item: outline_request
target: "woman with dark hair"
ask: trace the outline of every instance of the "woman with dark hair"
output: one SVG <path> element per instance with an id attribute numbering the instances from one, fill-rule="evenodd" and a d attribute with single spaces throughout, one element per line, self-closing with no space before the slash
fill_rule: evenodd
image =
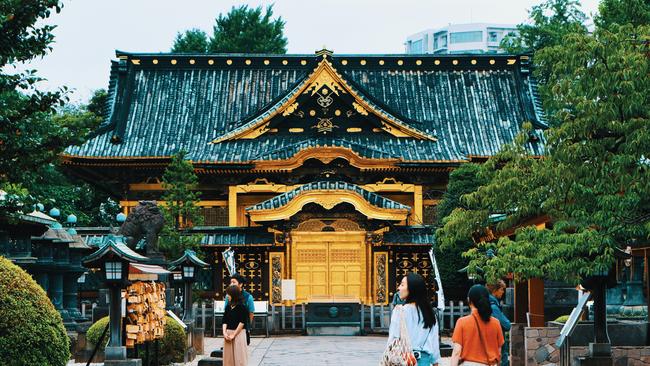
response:
<path id="1" fill-rule="evenodd" d="M 455 366 L 461 365 L 466 366 L 495 366 L 499 365 L 501 354 L 501 348 L 504 342 L 504 338 L 499 321 L 492 316 L 492 310 L 489 299 L 489 291 L 482 285 L 473 285 L 468 292 L 468 301 L 472 313 L 457 320 L 452 338 L 453 344 L 453 350 L 450 365 Z"/>
<path id="2" fill-rule="evenodd" d="M 410 273 L 404 276 L 398 288 L 399 292 L 399 297 L 406 303 L 403 305 L 397 305 L 393 312 L 390 324 L 388 342 L 389 346 L 394 339 L 400 338 L 400 323 L 404 317 L 411 345 L 418 366 L 424 366 L 437 365 L 440 359 L 439 342 L 439 331 L 432 305 L 430 302 L 424 278 L 418 274 L 414 273 Z"/>
<path id="3" fill-rule="evenodd" d="M 223 358 L 223 366 L 246 366 L 248 360 L 246 334 L 244 328 L 249 315 L 248 310 L 243 303 L 242 293 L 240 289 L 237 285 L 230 285 L 226 291 L 229 301 L 224 310 L 222 330 L 224 339 Z"/>

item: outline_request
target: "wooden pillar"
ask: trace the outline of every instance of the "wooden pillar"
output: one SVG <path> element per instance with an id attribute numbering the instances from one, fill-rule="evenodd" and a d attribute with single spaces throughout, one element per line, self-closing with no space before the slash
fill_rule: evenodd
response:
<path id="1" fill-rule="evenodd" d="M 528 311 L 528 282 L 524 281 L 516 281 L 514 285 L 514 322 L 517 323 L 526 324 L 527 322 L 526 312 Z"/>
<path id="2" fill-rule="evenodd" d="M 230 186 L 229 189 L 228 205 L 229 213 L 228 220 L 229 218 L 229 226 L 234 227 L 238 226 L 237 218 L 238 214 L 237 209 L 237 186 Z"/>
<path id="3" fill-rule="evenodd" d="M 544 310 L 544 284 L 543 280 L 538 278 L 528 280 L 528 301 L 529 307 L 530 327 L 545 327 Z"/>
<path id="4" fill-rule="evenodd" d="M 419 225 L 423 223 L 423 200 L 422 185 L 415 185 L 414 190 L 414 216 L 413 224 Z"/>

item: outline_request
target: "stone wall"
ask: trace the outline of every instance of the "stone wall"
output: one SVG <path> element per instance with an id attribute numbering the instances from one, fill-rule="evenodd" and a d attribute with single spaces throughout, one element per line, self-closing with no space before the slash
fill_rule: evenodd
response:
<path id="1" fill-rule="evenodd" d="M 555 343 L 558 338 L 560 333 L 560 329 L 556 327 L 528 327 L 524 329 L 524 348 L 526 352 L 525 359 L 525 366 L 534 366 L 543 365 L 554 366 L 559 364 L 559 349 L 556 348 Z M 646 365 L 650 366 L 650 346 L 614 346 L 612 350 L 614 361 L 614 366 L 637 366 Z M 571 358 L 574 359 L 577 357 L 586 355 L 589 347 L 583 346 L 578 347 L 571 347 Z M 510 365 L 516 366 L 524 364 L 520 359 L 512 358 Z M 516 350 L 516 343 L 511 343 L 511 350 Z"/>
<path id="2" fill-rule="evenodd" d="M 550 365 L 557 364 L 559 361 L 559 350 L 555 346 L 555 342 L 558 338 L 560 334 L 560 329 L 555 327 L 528 327 L 524 329 L 524 348 L 526 351 L 525 366 Z"/>

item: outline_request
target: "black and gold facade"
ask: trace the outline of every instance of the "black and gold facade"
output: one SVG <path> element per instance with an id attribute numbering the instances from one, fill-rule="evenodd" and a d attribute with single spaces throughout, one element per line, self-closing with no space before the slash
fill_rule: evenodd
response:
<path id="1" fill-rule="evenodd" d="M 105 121 L 85 145 L 70 147 L 62 157 L 71 173 L 112 190 L 126 212 L 141 199 L 158 199 L 162 193 L 161 176 L 173 153 L 183 148 L 199 176 L 202 208 L 207 226 L 192 229 L 203 236 L 203 247 L 213 263 L 209 292 L 223 297 L 226 273 L 220 253 L 228 247 L 235 249 L 237 269 L 250 280 L 247 286 L 256 299 L 283 303 L 282 280 L 295 279 L 296 303 L 325 298 L 354 298 L 366 303 L 389 303 L 401 276 L 414 270 L 434 284 L 428 252 L 434 242 L 435 207 L 445 189 L 449 172 L 464 162 L 485 159 L 514 138 L 526 120 L 536 126 L 528 146 L 532 154 L 541 154 L 543 143 L 536 133 L 545 127 L 526 56 L 504 55 L 439 56 L 337 55 L 323 49 L 314 55 L 229 55 L 119 54 L 112 67 Z"/>

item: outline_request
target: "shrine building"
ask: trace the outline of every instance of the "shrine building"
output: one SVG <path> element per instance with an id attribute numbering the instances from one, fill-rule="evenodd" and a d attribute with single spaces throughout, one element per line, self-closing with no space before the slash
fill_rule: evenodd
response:
<path id="1" fill-rule="evenodd" d="M 483 162 L 516 136 L 526 121 L 533 124 L 527 145 L 532 156 L 543 154 L 542 130 L 546 127 L 527 55 L 340 55 L 324 49 L 313 54 L 293 55 L 221 54 L 153 54 L 117 52 L 117 60 L 112 61 L 104 121 L 84 145 L 69 147 L 62 156 L 67 171 L 111 192 L 127 214 L 141 200 L 159 200 L 163 192 L 162 175 L 173 154 L 184 149 L 198 176 L 204 225 L 192 229 L 203 236 L 202 247 L 212 268 L 202 280 L 202 288 L 219 297 L 224 295 L 227 273 L 221 254 L 228 247 L 235 249 L 238 270 L 249 279 L 248 289 L 256 299 L 282 304 L 281 279 L 295 279 L 297 304 L 316 298 L 355 298 L 366 304 L 388 304 L 402 275 L 413 270 L 429 278 L 433 277 L 428 252 L 434 240 L 435 211 L 452 170 L 466 162 Z"/>

